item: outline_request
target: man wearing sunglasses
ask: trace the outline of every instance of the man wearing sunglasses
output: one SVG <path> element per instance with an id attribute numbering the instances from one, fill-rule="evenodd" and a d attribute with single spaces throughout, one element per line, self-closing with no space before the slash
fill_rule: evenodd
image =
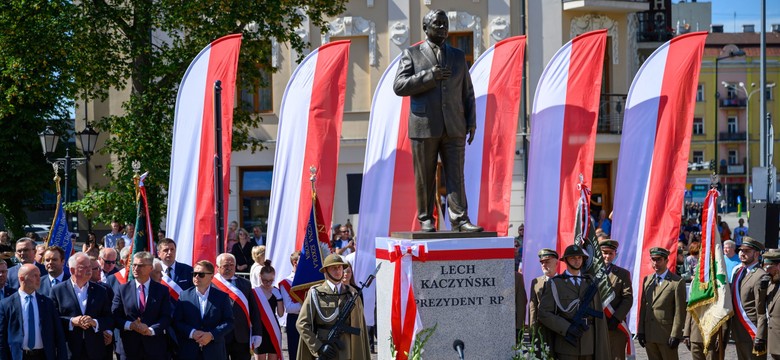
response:
<path id="1" fill-rule="evenodd" d="M 104 247 L 100 252 L 99 262 L 101 266 L 101 276 L 102 282 L 106 282 L 106 278 L 114 274 L 120 270 L 116 267 L 118 256 L 118 252 L 113 248 Z"/>
<path id="2" fill-rule="evenodd" d="M 223 360 L 227 358 L 226 352 L 225 335 L 234 328 L 234 318 L 230 299 L 227 294 L 211 286 L 215 271 L 214 266 L 210 261 L 202 260 L 196 263 L 192 273 L 192 279 L 193 287 L 182 292 L 174 311 L 174 326 L 177 336 L 179 347 L 179 359 L 196 359 Z"/>

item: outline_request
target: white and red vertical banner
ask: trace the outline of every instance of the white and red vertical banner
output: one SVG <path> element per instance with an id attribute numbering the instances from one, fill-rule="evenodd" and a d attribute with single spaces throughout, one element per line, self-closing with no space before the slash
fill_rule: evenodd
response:
<path id="1" fill-rule="evenodd" d="M 323 219 L 331 219 L 336 181 L 349 56 L 350 41 L 344 40 L 322 45 L 305 57 L 290 77 L 281 102 L 269 212 L 267 250 L 278 274 L 289 274 L 292 269 L 289 259 L 291 253 L 301 249 L 306 232 L 306 228 L 312 206 L 311 178 L 310 167 L 317 169 L 315 185 Z"/>
<path id="2" fill-rule="evenodd" d="M 376 268 L 375 245 L 372 239 L 389 236 L 391 232 L 420 230 L 420 226 L 417 220 L 416 197 L 410 139 L 408 133 L 409 97 L 398 97 L 393 90 L 393 85 L 400 59 L 400 54 L 388 66 L 379 81 L 373 97 L 366 146 L 360 204 L 360 219 L 355 237 L 368 241 L 358 241 L 354 270 L 354 276 L 357 281 L 363 281 Z M 374 326 L 375 288 L 373 285 L 363 291 L 363 298 L 366 325 Z"/>
<path id="3" fill-rule="evenodd" d="M 658 48 L 644 63 L 635 77 L 627 97 L 616 180 L 612 237 L 621 241 L 620 254 L 616 261 L 618 265 L 631 270 L 633 287 L 637 290 L 630 316 L 631 331 L 636 331 L 638 302 L 641 297 L 641 280 L 652 271 L 650 262 L 649 249 L 653 247 L 662 247 L 670 250 L 670 267 L 674 267 L 686 179 L 696 92 L 706 32 L 696 32 L 676 37 Z"/>
<path id="4" fill-rule="evenodd" d="M 472 144 L 467 146 L 464 169 L 470 169 L 464 173 L 466 194 L 469 202 L 469 217 L 472 222 L 484 227 L 486 231 L 497 231 L 499 236 L 506 236 L 508 231 L 512 178 L 516 147 L 517 131 L 526 36 L 516 36 L 498 42 L 477 59 L 470 71 L 476 102 L 476 122 L 477 130 Z"/>
<path id="5" fill-rule="evenodd" d="M 534 278 L 543 275 L 537 261 L 537 252 L 543 248 L 556 249 L 561 255 L 565 247 L 574 243 L 577 205 L 581 195 L 577 185 L 582 182 L 591 184 L 595 145 L 597 120 L 602 78 L 603 64 L 607 34 L 605 30 L 596 30 L 576 37 L 562 47 L 552 58 L 543 72 L 536 90 L 531 117 L 531 135 L 526 193 L 525 234 L 523 257 L 523 272 L 527 288 Z"/>
<path id="6" fill-rule="evenodd" d="M 223 173 L 215 176 L 223 176 L 223 184 L 229 184 L 235 83 L 241 40 L 241 33 L 220 38 L 205 47 L 193 60 L 182 79 L 178 92 L 175 113 L 168 198 L 166 231 L 169 237 L 177 241 L 177 261 L 190 264 L 203 259 L 214 261 L 217 255 L 216 228 L 214 155 L 215 145 L 214 82 L 222 80 L 222 123 Z M 229 186 L 224 186 L 224 211 L 228 210 Z M 227 227 L 227 217 L 224 225 Z"/>

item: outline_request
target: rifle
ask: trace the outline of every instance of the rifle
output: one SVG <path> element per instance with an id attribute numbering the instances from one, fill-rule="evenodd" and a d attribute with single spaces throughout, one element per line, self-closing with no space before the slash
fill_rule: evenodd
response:
<path id="1" fill-rule="evenodd" d="M 591 316 L 597 318 L 603 318 L 603 312 L 591 308 L 590 305 L 598 291 L 598 286 L 596 281 L 591 281 L 591 282 L 584 296 L 580 301 L 580 305 L 577 312 L 575 314 L 570 323 L 580 328 L 584 332 L 590 328 L 584 320 L 586 316 Z M 568 334 L 564 338 L 567 342 L 574 346 L 575 346 L 578 339 Z"/>
<path id="2" fill-rule="evenodd" d="M 339 315 L 334 325 L 332 326 L 324 343 L 327 344 L 333 344 L 340 348 L 343 346 L 337 341 L 344 332 L 348 333 L 352 335 L 360 335 L 360 329 L 348 326 L 346 324 L 355 305 L 357 298 L 362 295 L 363 290 L 371 284 L 375 278 L 381 266 L 381 262 L 372 274 L 370 274 L 366 280 L 361 283 L 360 287 L 356 289 L 356 293 L 344 304 L 340 310 Z M 330 358 L 324 357 L 319 358 L 323 360 L 327 360 Z"/>

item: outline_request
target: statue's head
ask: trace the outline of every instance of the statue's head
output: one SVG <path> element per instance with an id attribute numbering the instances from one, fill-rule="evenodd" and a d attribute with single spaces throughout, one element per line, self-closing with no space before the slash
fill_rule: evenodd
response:
<path id="1" fill-rule="evenodd" d="M 448 35 L 449 24 L 449 20 L 445 11 L 440 9 L 433 9 L 424 16 L 422 25 L 428 39 L 432 42 L 441 45 L 446 39 Z"/>

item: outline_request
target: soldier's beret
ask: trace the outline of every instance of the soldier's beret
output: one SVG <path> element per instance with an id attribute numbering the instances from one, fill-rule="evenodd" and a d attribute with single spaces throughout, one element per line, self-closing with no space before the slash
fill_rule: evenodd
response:
<path id="1" fill-rule="evenodd" d="M 650 255 L 653 256 L 662 256 L 668 258 L 670 252 L 666 249 L 661 247 L 654 247 L 649 250 Z"/>
<path id="2" fill-rule="evenodd" d="M 765 245 L 757 240 L 748 236 L 746 236 L 742 238 L 742 243 L 740 247 L 739 246 L 740 249 L 745 248 L 753 249 L 755 250 L 762 251 L 765 249 Z"/>
<path id="3" fill-rule="evenodd" d="M 555 250 L 547 248 L 543 248 L 538 252 L 538 256 L 540 260 L 542 260 L 547 257 L 553 257 L 557 259 L 560 258 L 558 254 Z"/>
<path id="4" fill-rule="evenodd" d="M 610 239 L 606 239 L 599 241 L 599 246 L 602 247 L 607 247 L 617 250 L 618 246 L 618 242 L 616 240 Z"/>
<path id="5" fill-rule="evenodd" d="M 780 250 L 776 249 L 771 249 L 769 250 L 763 254 L 763 258 L 765 263 L 777 264 L 780 263 Z"/>

